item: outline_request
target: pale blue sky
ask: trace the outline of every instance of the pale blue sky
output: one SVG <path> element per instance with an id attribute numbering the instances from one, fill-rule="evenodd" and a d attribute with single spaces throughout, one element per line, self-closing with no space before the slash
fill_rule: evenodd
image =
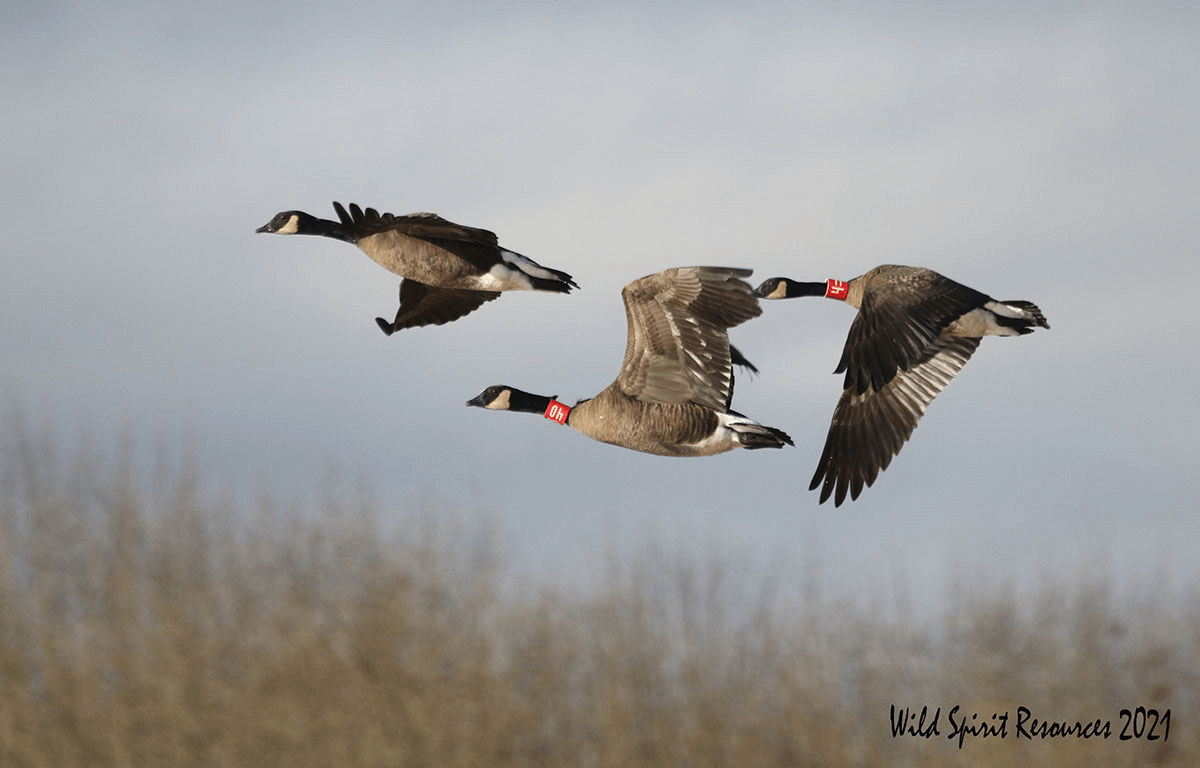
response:
<path id="1" fill-rule="evenodd" d="M 964 12 L 955 4 L 862 4 L 834 12 L 799 4 L 542 3 L 235 4 L 19 4 L 0 30 L 2 203 L 7 216 L 0 295 L 0 396 L 63 427 L 196 441 L 210 480 L 229 493 L 307 494 L 330 467 L 366 483 L 384 509 L 406 509 L 425 500 L 498 524 L 527 562 L 570 579 L 576 559 L 613 534 L 697 543 L 779 564 L 813 557 L 848 590 L 888 591 L 894 579 L 937 592 L 966 571 L 1020 579 L 1106 557 L 1119 573 L 1136 576 L 1166 567 L 1186 583 L 1200 542 L 1197 429 L 1196 204 L 1200 170 L 1200 27 L 1195 10 L 1180 6 L 1070 5 Z M 987 339 L 874 488 L 838 511 L 806 491 L 840 387 L 833 371 L 853 310 L 820 300 L 766 303 L 764 316 L 734 331 L 734 341 L 763 371 L 739 382 L 734 407 L 795 437 L 796 448 L 679 461 L 620 451 L 533 417 L 485 412 L 462 405 L 486 385 L 503 382 L 575 402 L 614 379 L 626 344 L 620 287 L 662 268 L 701 263 L 755 268 L 755 277 L 850 278 L 882 262 L 924 265 L 1001 299 L 1031 299 L 1043 308 L 1053 328 L 1021 339 Z M 278 210 L 297 208 L 328 217 L 334 199 L 402 213 L 425 210 L 499 233 L 501 244 L 574 275 L 583 289 L 569 296 L 511 294 L 456 323 L 383 337 L 372 318 L 394 312 L 398 280 L 343 243 L 252 234 Z"/>

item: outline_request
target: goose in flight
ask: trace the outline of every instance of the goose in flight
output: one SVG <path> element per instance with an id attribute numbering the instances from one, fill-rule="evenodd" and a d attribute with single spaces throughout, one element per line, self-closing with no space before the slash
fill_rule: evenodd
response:
<path id="1" fill-rule="evenodd" d="M 780 277 L 767 279 L 753 291 L 762 299 L 825 297 L 843 301 L 857 309 L 836 373 L 845 373 L 844 385 L 810 489 L 821 488 L 820 504 L 834 496 L 835 506 L 840 506 L 848 494 L 853 501 L 885 469 L 910 437 L 929 404 L 969 360 L 984 335 L 1013 336 L 1030 334 L 1035 327 L 1050 328 L 1038 306 L 1025 300 L 999 301 L 928 269 L 884 264 L 850 281 L 802 282 Z"/>
<path id="2" fill-rule="evenodd" d="M 599 394 L 569 407 L 552 397 L 531 394 L 507 385 L 490 386 L 466 404 L 487 409 L 535 413 L 570 427 L 595 440 L 643 452 L 667 456 L 706 456 L 739 448 L 780 448 L 794 443 L 782 430 L 762 425 L 730 409 L 734 382 L 732 363 L 746 360 L 729 344 L 727 330 L 761 314 L 761 308 L 744 279 L 752 270 L 711 267 L 672 268 L 631 282 L 622 291 L 628 326 L 626 353 L 617 379 Z"/>
<path id="3" fill-rule="evenodd" d="M 431 213 L 416 213 L 398 216 L 351 204 L 348 211 L 338 202 L 332 203 L 340 221 L 320 219 L 301 211 L 283 211 L 255 232 L 288 235 L 302 234 L 323 236 L 354 244 L 380 265 L 403 278 L 399 290 L 400 306 L 394 320 L 375 319 L 386 336 L 405 328 L 444 324 L 469 314 L 484 303 L 498 298 L 501 291 L 532 290 L 565 293 L 578 286 L 567 273 L 544 267 L 522 255 L 499 246 L 497 236 L 490 231 L 456 224 Z"/>

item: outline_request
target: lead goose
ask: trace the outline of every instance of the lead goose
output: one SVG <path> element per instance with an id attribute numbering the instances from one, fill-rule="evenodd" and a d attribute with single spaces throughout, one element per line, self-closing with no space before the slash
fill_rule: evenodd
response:
<path id="1" fill-rule="evenodd" d="M 966 363 L 984 335 L 1013 336 L 1029 334 L 1037 327 L 1050 328 L 1038 306 L 1022 300 L 1000 302 L 928 269 L 884 264 L 850 281 L 799 282 L 784 278 L 769 278 L 754 290 L 756 295 L 767 300 L 813 296 L 840 299 L 859 311 L 851 326 L 836 373 L 845 372 L 844 389 L 833 414 L 831 426 L 809 490 L 821 487 L 820 504 L 834 494 L 835 506 L 841 506 L 848 492 L 852 501 L 884 471 L 914 431 L 926 408 Z"/>
<path id="2" fill-rule="evenodd" d="M 255 231 L 259 233 L 320 235 L 354 244 L 380 265 L 403 278 L 399 290 L 400 306 L 394 320 L 375 319 L 386 336 L 404 328 L 444 324 L 469 314 L 484 303 L 498 298 L 501 291 L 532 290 L 566 293 L 578 286 L 567 273 L 544 267 L 522 255 L 500 247 L 496 235 L 491 231 L 455 224 L 432 213 L 416 213 L 398 216 L 351 204 L 348 212 L 339 202 L 332 203 L 340 221 L 322 220 L 301 211 L 283 211 Z"/>
<path id="3" fill-rule="evenodd" d="M 752 270 L 709 267 L 672 268 L 631 282 L 622 291 L 628 323 L 627 347 L 622 367 L 615 381 L 598 395 L 569 407 L 550 397 L 534 395 L 507 385 L 490 386 L 466 405 L 491 409 L 538 413 L 596 440 L 647 453 L 668 456 L 697 456 L 717 454 L 737 448 L 780 448 L 794 443 L 785 432 L 758 423 L 730 409 L 734 381 L 731 360 L 745 361 L 729 344 L 727 330 L 761 314 L 757 301 L 744 279 Z"/>

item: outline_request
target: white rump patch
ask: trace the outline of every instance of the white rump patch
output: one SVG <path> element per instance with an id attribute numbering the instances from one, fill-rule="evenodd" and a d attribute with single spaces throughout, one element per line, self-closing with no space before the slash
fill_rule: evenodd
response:
<path id="1" fill-rule="evenodd" d="M 520 290 L 535 290 L 532 278 L 538 278 L 556 281 L 561 280 L 558 276 L 527 258 L 517 253 L 500 248 L 501 263 L 495 265 L 485 274 L 480 276 L 476 281 L 478 289 L 497 291 Z"/>
<path id="2" fill-rule="evenodd" d="M 972 310 L 963 315 L 948 326 L 946 330 L 947 335 L 978 337 L 991 335 L 1002 336 L 1009 336 L 1018 335 L 1017 331 L 999 324 L 996 320 L 998 315 L 1013 318 L 1023 318 L 1025 313 L 1013 314 L 1020 311 L 1008 305 L 1004 305 L 997 302 L 988 302 L 983 307 Z"/>
<path id="3" fill-rule="evenodd" d="M 747 426 L 762 427 L 759 423 L 751 419 L 726 413 L 718 414 L 719 424 L 716 430 L 702 441 L 698 442 L 696 446 L 705 452 L 719 453 L 731 450 L 742 446 L 738 435 L 743 431 L 752 431 L 742 429 Z"/>
<path id="4" fill-rule="evenodd" d="M 507 263 L 500 263 L 491 268 L 488 272 L 480 276 L 477 282 L 480 290 L 502 291 L 515 290 L 533 290 L 533 283 L 528 275 Z"/>
<path id="5" fill-rule="evenodd" d="M 985 303 L 985 307 L 995 313 L 1002 316 L 1014 319 L 1033 319 L 1032 314 L 1018 307 L 994 301 Z"/>
<path id="6" fill-rule="evenodd" d="M 525 274 L 535 277 L 550 280 L 560 280 L 558 276 L 530 259 L 520 254 L 501 248 L 500 253 L 503 260 Z"/>

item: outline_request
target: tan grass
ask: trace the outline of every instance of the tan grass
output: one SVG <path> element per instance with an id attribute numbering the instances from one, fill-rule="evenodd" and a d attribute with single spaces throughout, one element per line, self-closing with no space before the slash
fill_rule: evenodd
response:
<path id="1" fill-rule="evenodd" d="M 1102 574 L 1067 584 L 1053 580 L 1025 595 L 999 584 L 953 594 L 934 622 L 881 613 L 850 598 L 801 596 L 716 556 L 697 556 L 649 545 L 635 556 L 609 555 L 607 578 L 594 590 L 570 591 L 539 584 L 503 588 L 511 569 L 485 530 L 405 509 L 399 530 L 385 533 L 373 503 L 328 495 L 315 514 L 264 499 L 249 509 L 207 499 L 193 462 L 140 481 L 129 446 L 118 446 L 112 461 L 85 445 L 69 462 L 23 427 L 11 431 L 0 465 L 0 766 L 33 768 L 191 766 L 840 766 L 1197 765 L 1200 617 L 1193 604 L 1119 600 Z M 950 741 L 945 716 L 955 703 L 981 717 L 1027 705 L 1040 718 L 1113 720 L 1113 738 L 1034 741 L 1007 739 Z M 1140 705 L 1173 709 L 1169 742 L 1118 741 L 1117 710 Z M 943 707 L 941 738 L 891 737 L 889 707 Z"/>

